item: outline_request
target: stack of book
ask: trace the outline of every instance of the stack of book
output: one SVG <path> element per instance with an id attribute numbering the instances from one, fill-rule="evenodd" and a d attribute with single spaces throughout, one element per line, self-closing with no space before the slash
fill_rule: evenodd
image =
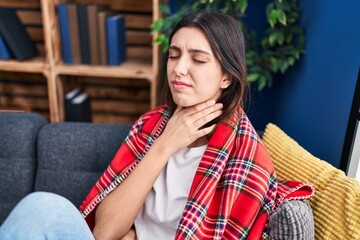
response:
<path id="1" fill-rule="evenodd" d="M 25 27 L 21 22 L 16 12 L 16 9 L 0 7 L 0 60 L 14 59 L 21 60 L 26 60 L 34 57 L 38 55 L 35 43 L 31 39 Z"/>
<path id="2" fill-rule="evenodd" d="M 107 10 L 106 6 L 94 4 L 72 4 L 64 3 L 57 5 L 58 16 L 60 28 L 61 45 L 62 49 L 63 60 L 65 64 L 85 64 L 108 65 L 118 65 L 126 60 L 125 16 Z"/>
<path id="3" fill-rule="evenodd" d="M 66 121 L 75 122 L 91 122 L 92 120 L 91 107 L 90 99 L 89 95 L 83 92 L 81 92 L 80 88 L 75 88 L 68 92 L 65 96 L 65 119 Z"/>

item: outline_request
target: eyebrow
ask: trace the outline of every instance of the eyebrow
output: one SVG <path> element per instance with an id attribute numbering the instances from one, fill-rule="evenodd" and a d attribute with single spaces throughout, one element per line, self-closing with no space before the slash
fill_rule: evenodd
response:
<path id="1" fill-rule="evenodd" d="M 207 51 L 199 49 L 190 49 L 189 52 L 196 53 L 202 53 L 206 55 L 211 55 L 211 53 Z M 169 50 L 173 50 L 180 51 L 181 53 L 181 49 L 179 47 L 172 45 L 169 47 Z"/>

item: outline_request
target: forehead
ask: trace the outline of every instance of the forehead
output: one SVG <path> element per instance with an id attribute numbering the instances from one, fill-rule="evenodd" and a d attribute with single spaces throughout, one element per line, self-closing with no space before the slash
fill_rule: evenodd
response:
<path id="1" fill-rule="evenodd" d="M 206 36 L 203 32 L 203 31 L 197 28 L 191 27 L 185 27 L 180 29 L 174 34 L 172 39 L 170 45 L 173 45 L 181 49 L 196 49 L 205 50 L 212 53 L 211 47 L 209 42 Z"/>

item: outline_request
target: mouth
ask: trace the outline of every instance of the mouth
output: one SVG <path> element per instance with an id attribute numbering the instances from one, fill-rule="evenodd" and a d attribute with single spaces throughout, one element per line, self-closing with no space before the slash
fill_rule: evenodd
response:
<path id="1" fill-rule="evenodd" d="M 175 87 L 191 87 L 191 85 L 180 81 L 173 80 L 172 82 L 171 80 L 172 85 Z"/>

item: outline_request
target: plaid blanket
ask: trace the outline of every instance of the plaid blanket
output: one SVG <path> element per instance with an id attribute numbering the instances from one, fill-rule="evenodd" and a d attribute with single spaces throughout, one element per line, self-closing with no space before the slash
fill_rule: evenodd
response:
<path id="1" fill-rule="evenodd" d="M 194 177 L 188 197 L 187 202 L 177 229 L 175 239 L 258 239 L 262 237 L 267 223 L 268 217 L 275 204 L 277 192 L 277 181 L 272 163 L 268 153 L 244 112 L 241 110 L 231 118 L 218 124 L 211 137 Z M 171 116 L 166 106 L 160 106 L 140 117 L 135 123 L 111 163 L 97 182 L 79 208 L 91 228 L 94 226 L 94 208 L 128 176 L 141 160 L 153 143 L 162 132 Z"/>

